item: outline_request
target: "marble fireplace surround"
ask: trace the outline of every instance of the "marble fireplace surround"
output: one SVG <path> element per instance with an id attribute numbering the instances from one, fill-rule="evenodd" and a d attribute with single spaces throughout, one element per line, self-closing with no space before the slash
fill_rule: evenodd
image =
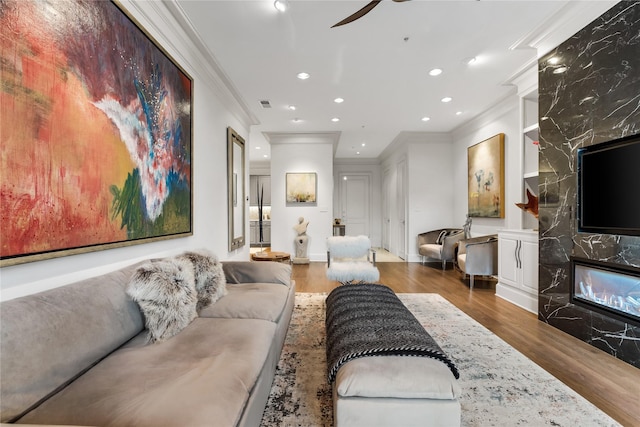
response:
<path id="1" fill-rule="evenodd" d="M 571 303 L 572 275 L 571 257 L 629 266 L 640 267 L 640 237 L 602 234 L 582 233 L 577 232 L 576 210 L 577 190 L 576 159 L 579 148 L 640 133 L 640 2 L 620 2 L 562 44 L 539 60 L 539 170 L 540 194 L 552 190 L 560 196 L 539 205 L 540 264 L 539 277 L 539 319 L 580 339 L 640 369 L 640 326 L 635 322 Z M 640 188 L 629 188 L 631 197 L 640 195 Z M 560 58 L 557 64 L 548 63 L 551 56 Z"/>

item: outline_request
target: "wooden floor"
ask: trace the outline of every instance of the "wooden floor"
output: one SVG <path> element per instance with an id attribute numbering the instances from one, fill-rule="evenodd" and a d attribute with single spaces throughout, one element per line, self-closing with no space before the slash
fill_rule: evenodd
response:
<path id="1" fill-rule="evenodd" d="M 443 272 L 439 263 L 428 265 L 416 263 L 388 262 L 378 264 L 381 275 L 380 282 L 388 286 L 398 293 L 438 293 L 529 358 L 583 396 L 624 426 L 640 426 L 640 370 L 605 353 L 569 335 L 538 320 L 537 316 L 495 296 L 495 284 L 476 280 L 473 292 L 469 290 L 468 281 L 464 282 L 458 273 L 450 268 Z M 326 263 L 315 262 L 307 265 L 293 265 L 293 274 L 297 292 L 328 292 L 340 284 L 325 279 Z"/>

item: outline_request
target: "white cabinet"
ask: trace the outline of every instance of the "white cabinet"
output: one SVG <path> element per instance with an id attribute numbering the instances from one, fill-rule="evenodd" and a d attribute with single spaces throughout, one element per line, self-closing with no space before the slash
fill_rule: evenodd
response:
<path id="1" fill-rule="evenodd" d="M 498 250 L 499 254 L 498 277 L 498 283 L 496 287 L 496 295 L 521 307 L 533 313 L 538 313 L 538 232 L 533 230 L 500 230 L 498 234 Z"/>
<path id="2" fill-rule="evenodd" d="M 258 206 L 258 197 L 260 193 L 260 189 L 264 190 L 263 191 L 263 206 L 271 206 L 271 177 L 268 175 L 250 175 L 250 206 Z"/>
<path id="3" fill-rule="evenodd" d="M 259 221 L 250 221 L 250 244 L 253 246 L 260 246 L 260 236 Z M 269 221 L 263 221 L 263 246 L 269 246 L 271 241 L 271 227 Z"/>

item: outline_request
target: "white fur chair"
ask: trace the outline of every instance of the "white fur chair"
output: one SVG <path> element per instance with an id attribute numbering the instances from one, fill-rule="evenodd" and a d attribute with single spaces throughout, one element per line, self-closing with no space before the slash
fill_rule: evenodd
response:
<path id="1" fill-rule="evenodd" d="M 360 236 L 332 236 L 327 239 L 327 279 L 334 280 L 343 283 L 358 282 L 369 283 L 374 283 L 378 281 L 380 276 L 378 268 L 376 266 L 376 253 L 371 247 L 370 239 L 366 236 L 362 235 Z"/>

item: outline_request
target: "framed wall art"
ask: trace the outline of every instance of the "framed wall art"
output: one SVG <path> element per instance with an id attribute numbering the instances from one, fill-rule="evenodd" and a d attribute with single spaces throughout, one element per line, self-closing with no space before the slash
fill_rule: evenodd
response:
<path id="1" fill-rule="evenodd" d="M 317 205 L 317 173 L 286 173 L 286 205 Z"/>
<path id="2" fill-rule="evenodd" d="M 191 171 L 192 125 L 192 79 L 118 4 L 108 1 L 88 1 L 40 2 L 7 0 L 0 9 L 0 28 L 2 41 L 3 86 L 0 97 L 2 103 L 0 185 L 0 266 L 183 236 L 192 234 L 192 175 Z"/>
<path id="3" fill-rule="evenodd" d="M 476 144 L 468 148 L 468 214 L 472 217 L 503 218 L 505 214 L 504 201 L 504 133 L 500 133 L 486 140 Z"/>

